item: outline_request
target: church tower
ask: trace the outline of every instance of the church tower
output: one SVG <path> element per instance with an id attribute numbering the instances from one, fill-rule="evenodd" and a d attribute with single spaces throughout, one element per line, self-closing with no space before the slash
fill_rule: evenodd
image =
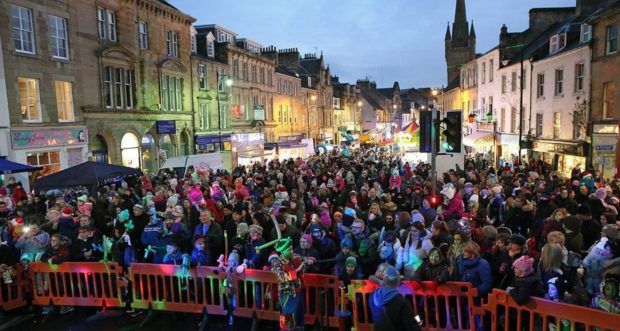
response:
<path id="1" fill-rule="evenodd" d="M 466 14 L 465 0 L 457 0 L 456 5 L 455 16 L 451 32 L 449 22 L 445 37 L 445 57 L 447 65 L 447 84 L 449 85 L 454 80 L 459 78 L 460 74 L 460 67 L 474 59 L 475 59 L 476 37 L 473 21 L 470 29 Z"/>

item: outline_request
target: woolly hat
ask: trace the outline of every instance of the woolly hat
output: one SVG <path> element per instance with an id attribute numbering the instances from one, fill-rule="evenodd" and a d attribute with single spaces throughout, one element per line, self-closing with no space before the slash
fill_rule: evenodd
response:
<path id="1" fill-rule="evenodd" d="M 425 222 L 424 216 L 420 213 L 418 211 L 414 211 L 411 216 L 411 224 L 414 224 L 420 222 Z"/>
<path id="2" fill-rule="evenodd" d="M 451 184 L 446 184 L 444 188 L 442 189 L 440 193 L 443 195 L 445 195 L 448 199 L 452 199 L 454 196 L 456 192 L 456 191 L 453 185 Z"/>
<path id="3" fill-rule="evenodd" d="M 533 272 L 533 267 L 534 259 L 530 258 L 529 256 L 523 255 L 515 261 L 513 263 L 513 268 L 516 269 L 523 271 L 523 277 L 530 276 Z"/>
<path id="4" fill-rule="evenodd" d="M 312 245 L 313 243 L 313 237 L 309 234 L 305 234 L 301 236 L 301 240 L 302 239 L 309 243 L 308 244 Z"/>
<path id="5" fill-rule="evenodd" d="M 263 228 L 259 225 L 254 224 L 249 226 L 249 231 L 250 233 L 254 232 L 258 233 L 259 236 L 262 236 L 263 230 Z"/>
<path id="6" fill-rule="evenodd" d="M 279 258 L 279 256 L 277 252 L 276 251 L 272 251 L 269 255 L 268 257 L 268 261 L 270 261 L 275 258 Z"/>
<path id="7" fill-rule="evenodd" d="M 567 230 L 568 230 L 572 232 L 580 232 L 581 230 L 582 224 L 580 220 L 577 217 L 573 216 L 568 216 L 563 220 L 564 226 Z"/>
<path id="8" fill-rule="evenodd" d="M 8 194 L 6 193 L 8 193 L 6 188 L 2 187 L 0 187 L 0 195 L 4 196 Z"/>
<path id="9" fill-rule="evenodd" d="M 173 221 L 176 217 L 173 212 L 171 212 L 169 211 L 165 213 L 164 218 L 165 219 L 173 219 Z M 120 219 L 120 215 L 119 213 L 119 217 Z"/>
<path id="10" fill-rule="evenodd" d="M 349 256 L 345 261 L 345 266 L 351 265 L 355 267 L 357 267 L 357 262 L 355 257 L 353 256 Z"/>
<path id="11" fill-rule="evenodd" d="M 249 233 L 249 228 L 247 223 L 241 222 L 239 223 L 238 223 L 236 228 L 237 236 L 238 237 L 243 237 Z"/>
<path id="12" fill-rule="evenodd" d="M 62 210 L 62 216 L 65 217 L 70 217 L 72 213 L 72 211 L 70 207 L 64 207 Z"/>
<path id="13" fill-rule="evenodd" d="M 351 238 L 347 237 L 343 238 L 340 244 L 340 247 L 343 248 L 347 248 L 351 249 L 353 248 L 353 244 Z"/>
<path id="14" fill-rule="evenodd" d="M 141 204 L 135 204 L 133 207 L 133 209 L 138 209 L 144 211 L 145 209 L 145 207 Z"/>
<path id="15" fill-rule="evenodd" d="M 331 227 L 332 221 L 328 211 L 323 210 L 322 212 L 321 210 L 320 220 L 321 224 L 328 228 Z"/>
<path id="16" fill-rule="evenodd" d="M 604 200 L 606 196 L 606 192 L 605 188 L 600 188 L 596 190 L 594 194 L 596 198 L 600 200 Z"/>

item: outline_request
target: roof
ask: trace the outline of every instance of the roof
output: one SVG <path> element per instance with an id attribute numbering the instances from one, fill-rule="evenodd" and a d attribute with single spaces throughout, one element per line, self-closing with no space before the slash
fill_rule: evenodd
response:
<path id="1" fill-rule="evenodd" d="M 543 59 L 552 57 L 575 49 L 583 46 L 580 39 L 581 23 L 585 22 L 587 18 L 582 15 L 580 16 L 572 16 L 561 22 L 554 23 L 541 33 L 533 40 L 529 44 L 524 47 L 522 51 L 515 54 L 507 65 L 511 65 L 520 63 L 522 54 L 524 59 L 528 59 L 532 58 L 535 62 Z M 565 47 L 553 54 L 549 54 L 549 43 L 552 36 L 559 33 L 566 33 L 566 42 Z"/>
<path id="2" fill-rule="evenodd" d="M 284 66 L 277 66 L 276 68 L 276 72 L 279 73 L 297 78 L 300 78 L 300 74 Z"/>
<path id="3" fill-rule="evenodd" d="M 392 99 L 393 95 L 393 88 L 379 88 L 375 90 L 384 96 L 389 99 Z"/>
<path id="4" fill-rule="evenodd" d="M 320 74 L 321 64 L 321 59 L 317 58 L 313 58 L 309 59 L 300 59 L 299 64 L 300 62 L 300 65 L 308 74 L 313 75 L 318 75 Z"/>
<path id="5" fill-rule="evenodd" d="M 373 109 L 378 110 L 385 110 L 380 105 L 372 96 L 368 91 L 362 90 L 361 93 L 362 97 L 369 103 L 369 105 L 373 107 Z"/>
<path id="6" fill-rule="evenodd" d="M 176 10 L 178 10 L 177 8 L 171 5 L 168 1 L 164 0 L 156 0 L 159 2 L 163 4 Z"/>
<path id="7" fill-rule="evenodd" d="M 620 8 L 620 0 L 610 0 L 610 1 L 593 12 L 586 20 L 586 22 L 594 22 L 601 18 L 606 16 L 609 11 Z"/>

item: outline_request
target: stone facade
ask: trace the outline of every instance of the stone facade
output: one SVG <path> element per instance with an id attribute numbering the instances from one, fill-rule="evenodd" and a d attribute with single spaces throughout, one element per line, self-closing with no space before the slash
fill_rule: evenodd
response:
<path id="1" fill-rule="evenodd" d="M 41 172 L 32 174 L 31 180 L 40 174 L 52 173 L 84 161 L 87 155 L 87 137 L 83 136 L 86 131 L 83 115 L 80 110 L 80 106 L 86 104 L 92 95 L 86 91 L 82 94 L 87 78 L 81 73 L 85 66 L 87 51 L 75 46 L 79 37 L 78 29 L 79 25 L 80 6 L 69 2 L 59 1 L 43 1 L 17 0 L 0 2 L 0 38 L 3 42 L 2 50 L 3 64 L 3 80 L 6 84 L 6 97 L 2 97 L 3 126 L 10 127 L 10 131 L 3 131 L 3 143 L 8 147 L 5 154 L 10 160 L 44 167 Z M 19 179 L 27 186 L 29 181 L 25 174 L 18 174 Z M 14 39 L 14 32 L 20 36 L 19 41 Z M 82 139 L 77 138 L 78 133 L 82 131 Z M 60 98 L 66 99 L 63 103 Z"/>
<path id="2" fill-rule="evenodd" d="M 109 162 L 155 171 L 169 157 L 193 153 L 193 138 L 194 122 L 192 101 L 190 64 L 191 40 L 191 24 L 196 20 L 165 3 L 155 0 L 106 0 L 98 2 L 96 7 L 89 1 L 81 1 L 79 18 L 81 30 L 79 43 L 86 53 L 84 62 L 89 64 L 83 73 L 89 79 L 84 86 L 94 94 L 89 97 L 89 102 L 82 107 L 89 130 L 90 149 L 96 159 L 107 156 Z M 158 130 L 156 123 L 163 120 L 174 121 L 176 127 L 168 127 L 167 131 Z M 116 38 L 111 38 L 110 23 L 110 12 L 115 14 Z M 124 145 L 124 141 L 134 141 L 136 137 L 141 146 Z M 98 23 L 103 11 L 105 17 L 103 31 Z M 118 85 L 124 85 L 125 90 L 119 91 Z M 145 32 L 141 34 L 141 27 L 146 25 Z M 140 155 L 136 160 L 136 150 Z M 111 83 L 112 93 L 108 90 Z"/>
<path id="3" fill-rule="evenodd" d="M 606 178 L 618 177 L 620 173 L 620 137 L 619 133 L 620 119 L 620 50 L 611 51 L 607 41 L 609 29 L 620 29 L 620 3 L 616 1 L 612 6 L 607 8 L 602 14 L 593 18 L 590 22 L 592 29 L 592 65 L 591 100 L 590 104 L 591 110 L 590 115 L 592 131 L 592 166 L 604 174 Z M 614 150 L 610 150 L 612 146 L 616 146 Z M 616 40 L 616 50 L 618 44 Z"/>

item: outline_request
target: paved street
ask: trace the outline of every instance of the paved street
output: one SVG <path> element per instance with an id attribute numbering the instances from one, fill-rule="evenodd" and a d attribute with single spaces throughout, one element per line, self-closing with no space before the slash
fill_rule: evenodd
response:
<path id="1" fill-rule="evenodd" d="M 43 327 L 47 331 L 65 330 L 68 331 L 93 331 L 116 330 L 120 331 L 141 330 L 149 331 L 150 330 L 173 330 L 177 331 L 186 330 L 196 330 L 199 322 L 199 315 L 167 314 L 162 314 L 156 315 L 150 323 L 141 328 L 140 325 L 144 319 L 146 314 L 135 317 L 131 317 L 127 315 L 121 315 L 96 321 L 88 320 L 94 316 L 94 311 L 90 309 L 80 309 L 62 316 L 58 315 L 51 318 L 47 321 L 43 321 L 38 317 L 31 313 L 24 313 L 20 314 L 14 313 L 5 315 L 0 321 L 0 331 L 11 331 L 36 330 Z M 219 331 L 250 330 L 251 326 L 249 320 L 239 320 L 237 325 L 233 327 L 223 326 L 223 320 L 218 317 L 214 317 L 209 322 L 208 330 Z M 276 330 L 275 326 L 270 325 L 266 323 L 261 323 L 258 329 L 262 331 Z"/>

